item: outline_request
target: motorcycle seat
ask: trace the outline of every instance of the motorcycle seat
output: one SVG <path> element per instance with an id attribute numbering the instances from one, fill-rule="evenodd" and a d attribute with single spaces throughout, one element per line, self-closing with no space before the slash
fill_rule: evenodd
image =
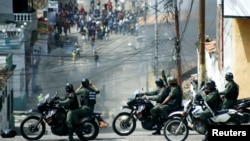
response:
<path id="1" fill-rule="evenodd" d="M 218 115 L 223 114 L 228 112 L 229 109 L 224 109 L 222 110 L 217 111 L 213 114 Z"/>

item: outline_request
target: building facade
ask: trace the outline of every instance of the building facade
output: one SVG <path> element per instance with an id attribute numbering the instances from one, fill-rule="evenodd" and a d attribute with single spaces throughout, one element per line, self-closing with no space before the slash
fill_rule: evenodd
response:
<path id="1" fill-rule="evenodd" d="M 207 77 L 212 79 L 216 81 L 217 86 L 220 92 L 224 89 L 226 83 L 225 78 L 225 74 L 228 72 L 232 72 L 234 75 L 234 80 L 238 83 L 240 88 L 239 91 L 239 98 L 249 97 L 249 88 L 248 84 L 250 83 L 250 79 L 247 77 L 250 73 L 250 58 L 248 54 L 250 53 L 250 39 L 249 41 L 250 35 L 250 11 L 248 7 L 250 6 L 250 1 L 244 0 L 239 1 L 231 0 L 218 0 L 217 15 L 217 37 L 216 41 L 217 41 L 216 45 L 214 46 L 215 50 L 211 52 L 206 51 L 206 69 Z"/>
<path id="2" fill-rule="evenodd" d="M 0 6 L 0 53 L 2 58 L 1 61 L 5 61 L 2 59 L 11 53 L 13 63 L 17 67 L 13 71 L 13 81 L 14 79 L 13 88 L 13 97 L 14 101 L 13 110 L 22 110 L 24 107 L 24 103 L 31 92 L 29 86 L 31 82 L 32 62 L 33 47 L 36 39 L 36 35 L 35 32 L 37 28 L 37 15 L 36 11 L 32 7 L 32 0 L 19 0 L 21 1 L 12 0 L 8 1 L 4 0 L 0 0 L 1 5 Z"/>

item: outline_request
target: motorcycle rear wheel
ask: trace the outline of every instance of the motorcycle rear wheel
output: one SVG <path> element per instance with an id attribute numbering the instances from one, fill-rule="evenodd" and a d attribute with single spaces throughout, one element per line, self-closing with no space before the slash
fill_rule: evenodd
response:
<path id="1" fill-rule="evenodd" d="M 99 127 L 96 121 L 92 120 L 94 121 L 90 121 L 86 122 L 82 125 L 83 127 L 82 126 L 82 131 L 77 131 L 75 132 L 79 139 L 82 140 L 92 140 L 96 139 L 97 135 L 98 137 L 99 131 Z"/>
<path id="2" fill-rule="evenodd" d="M 29 116 L 23 120 L 20 125 L 20 132 L 23 137 L 28 140 L 39 140 L 45 133 L 45 123 L 43 122 L 38 123 L 40 118 L 41 117 L 33 116 Z M 38 125 L 35 129 L 36 124 L 38 124 Z"/>
<path id="3" fill-rule="evenodd" d="M 188 126 L 179 119 L 171 119 L 173 120 L 169 120 L 165 125 L 163 130 L 165 138 L 169 141 L 182 141 L 186 140 L 186 137 L 187 139 L 189 133 L 189 129 Z M 179 128 L 177 127 L 181 127 L 180 128 L 178 132 L 175 131 Z"/>
<path id="4" fill-rule="evenodd" d="M 246 123 L 242 123 L 242 125 L 249 125 L 250 121 L 250 115 L 249 110 L 248 112 L 244 112 L 242 113 L 247 119 L 246 118 L 247 122 Z"/>
<path id="5" fill-rule="evenodd" d="M 134 118 L 130 118 L 130 114 L 126 112 L 121 112 L 123 113 L 119 113 L 114 119 L 112 123 L 112 127 L 115 133 L 121 136 L 125 136 L 129 135 L 134 132 L 134 131 L 136 127 L 136 119 Z"/>

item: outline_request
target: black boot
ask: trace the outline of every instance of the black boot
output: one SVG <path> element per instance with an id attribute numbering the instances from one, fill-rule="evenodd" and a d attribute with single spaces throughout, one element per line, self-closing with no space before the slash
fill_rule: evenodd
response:
<path id="1" fill-rule="evenodd" d="M 66 141 L 73 141 L 73 128 L 68 128 L 68 140 Z"/>
<path id="2" fill-rule="evenodd" d="M 156 130 L 156 131 L 151 134 L 153 135 L 161 135 L 161 134 L 160 130 Z"/>
<path id="3" fill-rule="evenodd" d="M 154 121 L 157 127 L 155 132 L 152 133 L 152 135 L 160 135 L 161 134 L 160 130 L 161 132 L 161 123 L 157 117 L 153 119 L 155 120 Z"/>

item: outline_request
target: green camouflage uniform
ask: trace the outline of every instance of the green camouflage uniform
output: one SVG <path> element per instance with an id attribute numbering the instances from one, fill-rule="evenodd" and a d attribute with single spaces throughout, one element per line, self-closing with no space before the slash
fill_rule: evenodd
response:
<path id="1" fill-rule="evenodd" d="M 76 93 L 71 93 L 69 94 L 65 97 L 66 98 L 61 99 L 58 101 L 59 105 L 63 106 L 68 109 L 67 115 L 66 117 L 66 121 L 68 128 L 73 128 L 73 120 L 74 122 L 73 115 L 74 111 L 78 109 L 79 107 L 79 106 L 76 95 L 74 94 Z"/>
<path id="2" fill-rule="evenodd" d="M 82 117 L 84 115 L 88 115 L 94 112 L 94 109 L 96 101 L 96 94 L 100 91 L 94 91 L 93 89 L 89 88 L 83 88 L 85 87 L 81 88 L 80 90 L 76 92 L 76 95 L 80 96 L 81 107 L 80 110 L 76 112 L 75 117 Z M 80 118 L 76 118 L 76 120 L 78 119 Z"/>
<path id="3" fill-rule="evenodd" d="M 170 111 L 176 110 L 182 106 L 183 91 L 182 90 L 180 86 L 178 85 L 173 85 L 172 87 L 171 85 L 171 90 L 169 94 L 170 96 L 170 100 L 163 105 L 162 108 L 162 112 L 164 117 L 167 117 L 168 116 Z"/>
<path id="4" fill-rule="evenodd" d="M 205 101 L 206 101 L 208 105 L 211 109 L 214 112 L 218 110 L 219 109 L 220 101 L 221 101 L 219 93 L 217 89 L 216 89 L 212 91 L 207 94 L 205 95 L 207 96 L 203 96 Z M 200 119 L 206 124 L 207 124 L 207 118 L 209 118 L 213 116 L 209 109 L 208 108 L 204 110 L 200 115 Z"/>
<path id="5" fill-rule="evenodd" d="M 239 88 L 238 84 L 237 84 L 232 80 L 233 81 L 229 81 L 225 86 L 225 90 L 221 92 L 220 91 L 220 95 L 223 95 L 225 99 L 224 99 L 222 107 L 222 109 L 226 109 L 233 108 L 234 105 L 237 100 L 239 92 Z"/>
<path id="6" fill-rule="evenodd" d="M 169 94 L 170 89 L 164 86 L 165 87 L 160 88 L 157 90 L 150 92 L 146 92 L 145 95 L 149 96 L 148 99 L 154 101 L 156 101 L 156 105 L 152 108 L 150 112 L 153 117 L 157 117 L 157 114 L 161 112 L 161 110 L 160 105 Z"/>

